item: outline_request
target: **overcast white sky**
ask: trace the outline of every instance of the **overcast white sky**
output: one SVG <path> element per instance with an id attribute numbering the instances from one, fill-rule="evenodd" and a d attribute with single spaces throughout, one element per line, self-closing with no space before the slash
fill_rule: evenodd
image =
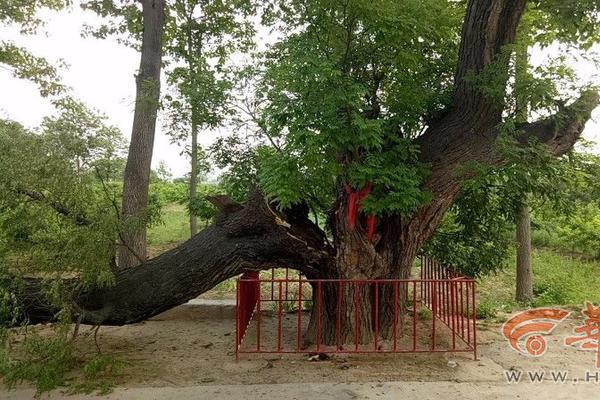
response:
<path id="1" fill-rule="evenodd" d="M 134 74 L 139 64 L 139 54 L 134 50 L 119 44 L 112 40 L 99 40 L 91 38 L 82 38 L 80 34 L 84 23 L 93 23 L 98 20 L 96 15 L 74 7 L 71 13 L 45 13 L 48 22 L 43 33 L 32 36 L 21 36 L 16 29 L 0 27 L 0 38 L 14 41 L 19 45 L 24 46 L 37 55 L 46 57 L 51 62 L 62 58 L 68 65 L 68 69 L 62 72 L 63 81 L 72 88 L 74 95 L 89 106 L 98 110 L 107 115 L 110 122 L 119 127 L 125 136 L 129 137 L 132 125 L 135 90 Z M 47 100 L 41 98 L 35 85 L 26 81 L 14 78 L 9 71 L 0 68 L 0 116 L 18 121 L 29 127 L 36 127 L 44 116 L 52 114 L 54 110 Z M 160 161 L 164 161 L 176 176 L 182 176 L 189 170 L 188 163 L 185 157 L 180 155 L 181 149 L 176 145 L 170 144 L 169 138 L 162 133 L 162 124 L 159 120 L 155 142 L 153 166 L 157 166 Z M 600 86 L 600 74 L 592 62 L 578 62 L 575 66 L 581 81 L 595 82 Z M 600 107 L 594 113 L 592 122 L 588 123 L 584 136 L 590 140 L 600 141 Z M 210 144 L 217 134 L 204 133 L 201 138 L 201 143 L 205 145 Z M 539 61 L 542 56 L 540 52 L 535 52 L 532 58 Z M 553 57 L 558 55 L 556 49 L 545 54 Z"/>

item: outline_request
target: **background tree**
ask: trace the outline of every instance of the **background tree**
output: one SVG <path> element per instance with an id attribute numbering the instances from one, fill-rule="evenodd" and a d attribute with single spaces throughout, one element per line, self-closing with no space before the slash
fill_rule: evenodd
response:
<path id="1" fill-rule="evenodd" d="M 170 6 L 170 15 L 167 25 L 167 36 L 166 53 L 170 56 L 171 66 L 167 71 L 168 81 L 175 91 L 165 97 L 169 122 L 167 126 L 170 134 L 176 142 L 190 141 L 187 152 L 190 158 L 191 167 L 190 171 L 188 208 L 190 216 L 190 232 L 192 236 L 198 232 L 197 215 L 203 202 L 198 198 L 197 189 L 199 175 L 207 172 L 200 156 L 203 151 L 198 143 L 198 132 L 208 129 L 213 129 L 221 125 L 231 110 L 228 97 L 233 84 L 233 74 L 230 56 L 237 51 L 246 51 L 251 47 L 254 31 L 252 23 L 247 18 L 253 11 L 252 3 L 246 0 L 222 0 L 211 2 L 192 0 L 174 0 Z"/>
<path id="2" fill-rule="evenodd" d="M 159 106 L 160 86 L 160 74 L 162 62 L 162 39 L 165 16 L 165 0 L 141 0 L 142 8 L 142 20 L 143 28 L 140 58 L 140 65 L 136 79 L 136 98 L 132 132 L 127 161 L 123 178 L 122 218 L 126 227 L 122 235 L 123 244 L 119 247 L 118 262 L 120 267 L 125 268 L 135 266 L 146 259 L 146 229 L 149 182 L 157 114 Z"/>

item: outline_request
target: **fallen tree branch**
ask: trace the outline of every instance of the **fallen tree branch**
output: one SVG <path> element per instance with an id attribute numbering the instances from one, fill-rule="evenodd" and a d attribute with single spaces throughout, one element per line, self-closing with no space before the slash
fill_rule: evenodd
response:
<path id="1" fill-rule="evenodd" d="M 335 254 L 323 239 L 322 234 L 313 223 L 298 212 L 287 222 L 288 228 L 277 221 L 287 219 L 286 214 L 273 213 L 260 192 L 254 191 L 246 203 L 232 212 L 220 213 L 213 224 L 179 246 L 133 268 L 115 270 L 114 286 L 89 290 L 77 288 L 78 280 L 68 283 L 73 290 L 73 304 L 71 308 L 83 323 L 98 325 L 121 325 L 141 321 L 188 301 L 209 290 L 219 283 L 249 270 L 264 270 L 274 267 L 289 267 L 301 271 L 309 277 L 327 276 Z M 57 310 L 45 301 L 41 279 L 27 278 L 21 290 L 16 294 L 26 315 L 34 322 L 52 320 Z"/>

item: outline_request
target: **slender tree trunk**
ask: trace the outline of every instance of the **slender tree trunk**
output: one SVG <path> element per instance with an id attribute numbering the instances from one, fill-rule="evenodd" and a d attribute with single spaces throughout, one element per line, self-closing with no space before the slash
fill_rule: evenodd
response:
<path id="1" fill-rule="evenodd" d="M 190 153 L 191 165 L 189 189 L 190 202 L 195 202 L 197 196 L 198 174 L 198 108 L 196 96 L 192 95 L 188 99 L 191 110 L 191 149 Z M 190 78 L 190 83 L 193 91 L 197 91 L 196 76 L 196 67 L 195 57 L 200 57 L 202 53 L 201 45 L 194 49 L 193 38 L 193 33 L 191 28 L 194 23 L 194 7 L 189 12 L 187 22 L 186 36 L 187 46 L 187 65 Z M 197 217 L 190 207 L 190 233 L 192 237 L 198 233 L 198 226 Z"/>
<path id="2" fill-rule="evenodd" d="M 518 248 L 517 250 L 516 269 L 516 300 L 520 302 L 527 302 L 533 300 L 533 272 L 531 266 L 531 243 L 529 206 L 525 201 L 518 210 L 516 235 Z M 527 46 L 518 46 L 515 55 L 515 84 L 527 79 L 528 71 L 528 50 Z M 525 101 L 523 96 L 517 93 L 515 117 L 518 123 L 527 123 L 529 112 L 529 104 Z"/>
<path id="3" fill-rule="evenodd" d="M 146 258 L 146 216 L 151 165 L 157 113 L 159 103 L 162 50 L 161 40 L 164 22 L 164 0 L 142 0 L 143 32 L 140 66 L 136 79 L 136 98 L 133 125 L 128 157 L 123 179 L 123 192 L 122 209 L 123 231 L 121 237 L 122 242 L 118 252 L 118 263 L 121 268 L 127 268 L 142 263 Z"/>
<path id="4" fill-rule="evenodd" d="M 191 149 L 190 153 L 191 163 L 191 168 L 189 186 L 189 190 L 190 202 L 195 202 L 197 196 L 198 174 L 198 128 L 195 117 L 194 106 L 192 106 L 191 140 Z M 192 237 L 198 233 L 197 218 L 193 209 L 190 209 L 190 233 Z"/>
<path id="5" fill-rule="evenodd" d="M 529 208 L 527 204 L 523 204 L 519 211 L 517 227 L 517 245 L 518 243 L 517 254 L 516 283 L 516 300 L 520 302 L 525 302 L 533 300 L 533 273 L 531 265 L 531 241 Z"/>

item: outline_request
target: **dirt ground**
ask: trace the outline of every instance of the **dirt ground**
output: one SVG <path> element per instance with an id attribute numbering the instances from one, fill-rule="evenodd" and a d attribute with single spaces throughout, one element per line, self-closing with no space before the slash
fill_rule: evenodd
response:
<path id="1" fill-rule="evenodd" d="M 438 381 L 484 383 L 505 382 L 505 370 L 547 370 L 568 371 L 570 376 L 583 377 L 587 371 L 595 371 L 595 353 L 562 346 L 563 336 L 571 334 L 574 326 L 582 324 L 581 312 L 575 311 L 548 337 L 548 352 L 540 358 L 525 357 L 512 350 L 501 334 L 499 322 L 480 322 L 478 328 L 479 360 L 474 360 L 472 354 L 420 354 L 336 355 L 325 361 L 309 361 L 306 355 L 243 354 L 237 363 L 234 352 L 235 321 L 233 305 L 222 305 L 223 301 L 200 305 L 189 304 L 178 307 L 144 322 L 122 327 L 102 327 L 98 335 L 98 343 L 102 352 L 113 355 L 127 364 L 115 383 L 122 387 L 154 387 L 231 384 L 246 384 L 344 382 Z M 82 353 L 91 358 L 97 352 L 92 336 L 81 335 L 76 344 Z M 49 326 L 39 326 L 40 331 L 50 330 Z M 85 332 L 90 328 L 83 326 L 80 331 Z"/>

